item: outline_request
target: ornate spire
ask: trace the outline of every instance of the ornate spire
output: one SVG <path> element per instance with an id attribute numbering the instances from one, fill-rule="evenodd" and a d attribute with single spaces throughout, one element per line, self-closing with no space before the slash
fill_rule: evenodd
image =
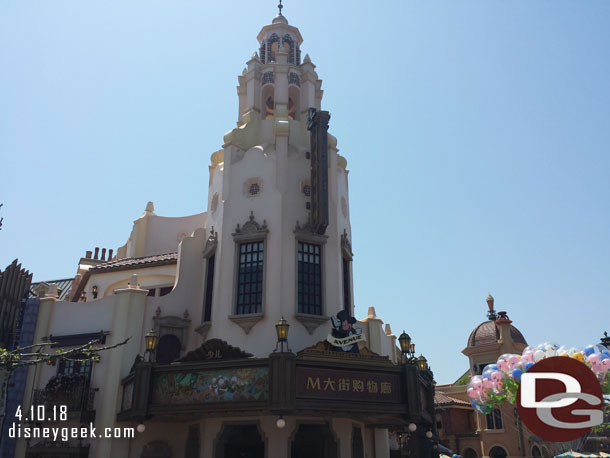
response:
<path id="1" fill-rule="evenodd" d="M 278 15 L 281 16 L 282 16 L 282 10 L 284 6 L 282 4 L 282 0 L 279 0 L 278 8 L 279 12 Z"/>

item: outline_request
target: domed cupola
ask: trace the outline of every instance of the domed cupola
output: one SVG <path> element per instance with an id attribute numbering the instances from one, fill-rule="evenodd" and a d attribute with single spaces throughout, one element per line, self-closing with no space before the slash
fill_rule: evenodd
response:
<path id="1" fill-rule="evenodd" d="M 508 319 L 506 312 L 500 312 L 496 313 L 494 309 L 494 298 L 489 294 L 486 300 L 489 310 L 487 313 L 488 320 L 481 323 L 473 329 L 469 337 L 467 343 L 467 348 L 487 346 L 500 343 L 501 340 L 506 340 L 516 344 L 528 345 L 522 333 L 516 327 L 512 325 L 512 321 Z M 502 334 L 502 328 L 505 327 L 510 331 L 504 337 Z"/>
<path id="2" fill-rule="evenodd" d="M 297 28 L 289 25 L 287 19 L 282 15 L 281 10 L 282 6 L 280 3 L 280 13 L 272 20 L 272 24 L 265 26 L 257 36 L 260 46 L 259 55 L 260 53 L 260 59 L 263 64 L 278 63 L 277 55 L 278 51 L 282 50 L 287 53 L 287 62 L 288 64 L 297 66 L 301 64 L 301 55 L 300 46 L 303 41 L 301 34 Z"/>

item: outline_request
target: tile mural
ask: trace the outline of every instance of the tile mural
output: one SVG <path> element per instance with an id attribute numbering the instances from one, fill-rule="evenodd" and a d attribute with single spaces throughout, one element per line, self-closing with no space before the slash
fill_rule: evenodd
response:
<path id="1" fill-rule="evenodd" d="M 255 367 L 253 368 L 234 368 L 189 372 L 171 372 L 156 374 L 153 379 L 153 404 L 161 404 L 213 403 L 218 402 L 243 401 L 263 401 L 268 399 L 268 367 Z"/>

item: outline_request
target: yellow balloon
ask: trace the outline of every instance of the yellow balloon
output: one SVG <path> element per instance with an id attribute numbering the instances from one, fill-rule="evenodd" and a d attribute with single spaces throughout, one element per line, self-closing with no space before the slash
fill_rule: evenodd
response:
<path id="1" fill-rule="evenodd" d="M 584 362 L 584 355 L 582 353 L 578 352 L 573 355 L 573 358 L 576 359 L 581 362 Z"/>

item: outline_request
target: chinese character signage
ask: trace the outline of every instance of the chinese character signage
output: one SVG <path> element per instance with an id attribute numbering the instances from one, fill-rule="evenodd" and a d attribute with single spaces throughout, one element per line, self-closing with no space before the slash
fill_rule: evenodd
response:
<path id="1" fill-rule="evenodd" d="M 296 389 L 298 398 L 336 399 L 359 401 L 394 402 L 400 402 L 400 375 L 360 371 L 349 371 L 319 368 L 297 367 L 296 372 L 297 385 Z"/>

